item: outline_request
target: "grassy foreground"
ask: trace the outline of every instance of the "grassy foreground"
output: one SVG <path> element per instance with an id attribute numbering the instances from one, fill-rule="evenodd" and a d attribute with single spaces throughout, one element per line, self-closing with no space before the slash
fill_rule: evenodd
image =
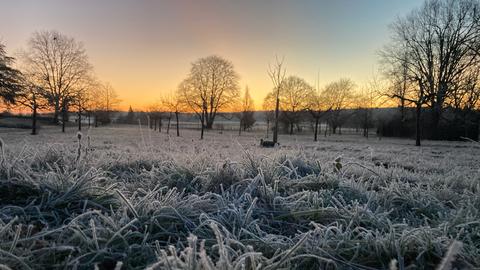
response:
<path id="1" fill-rule="evenodd" d="M 404 153 L 402 146 L 378 152 L 370 147 L 350 145 L 344 142 L 321 143 L 313 148 L 296 141 L 268 153 L 254 145 L 239 146 L 237 158 L 225 158 L 232 147 L 223 141 L 209 145 L 188 139 L 180 142 L 170 141 L 158 149 L 147 137 L 137 138 L 143 146 L 131 147 L 100 140 L 84 135 L 64 143 L 1 143 L 0 158 L 0 269 L 179 269 L 431 269 L 440 266 L 469 269 L 480 266 L 480 173 L 478 169 L 478 147 L 466 144 L 455 153 L 431 147 L 428 153 Z"/>

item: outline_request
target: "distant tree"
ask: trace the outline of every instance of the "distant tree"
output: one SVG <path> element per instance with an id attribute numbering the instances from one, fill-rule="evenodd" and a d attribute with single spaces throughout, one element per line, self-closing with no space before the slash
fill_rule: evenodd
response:
<path id="1" fill-rule="evenodd" d="M 453 123 L 462 123 L 464 127 L 463 133 L 463 137 L 469 137 L 469 131 L 471 128 L 478 129 L 480 118 L 480 69 L 470 72 L 470 76 L 466 77 L 462 82 L 453 86 L 453 93 L 452 98 L 447 101 L 448 106 L 454 110 L 455 114 L 454 113 Z"/>
<path id="2" fill-rule="evenodd" d="M 147 112 L 148 122 L 149 128 L 154 130 L 155 131 L 156 131 L 158 126 L 158 131 L 161 132 L 162 130 L 163 125 L 163 121 L 165 114 L 165 110 L 161 101 L 157 101 L 155 102 L 150 104 L 147 108 Z"/>
<path id="3" fill-rule="evenodd" d="M 303 79 L 295 76 L 291 76 L 284 80 L 280 93 L 280 108 L 286 119 L 290 127 L 290 134 L 293 134 L 294 129 L 294 125 L 300 121 L 300 117 L 301 113 L 308 110 L 311 104 L 311 100 L 314 99 L 316 94 L 314 88 L 310 85 Z"/>
<path id="4" fill-rule="evenodd" d="M 118 95 L 113 87 L 108 83 L 107 82 L 104 86 L 103 93 L 104 111 L 108 114 L 108 118 L 111 122 L 111 117 L 109 113 L 117 109 L 120 104 L 121 100 L 119 99 Z"/>
<path id="5" fill-rule="evenodd" d="M 89 116 L 89 111 L 92 100 L 96 98 L 94 92 L 98 85 L 95 79 L 90 77 L 85 77 L 82 83 L 78 83 L 73 91 L 71 96 L 73 101 L 71 106 L 77 110 L 77 117 L 78 131 L 82 131 L 82 117 L 86 112 Z"/>
<path id="6" fill-rule="evenodd" d="M 329 84 L 324 88 L 321 94 L 321 98 L 325 103 L 328 108 L 332 108 L 328 114 L 328 122 L 334 134 L 336 133 L 337 128 L 341 127 L 347 118 L 349 116 L 345 114 L 344 110 L 350 107 L 352 104 L 353 90 L 354 92 L 355 84 L 349 79 L 341 79 L 337 81 Z"/>
<path id="7" fill-rule="evenodd" d="M 285 79 L 286 70 L 283 65 L 284 59 L 280 60 L 276 56 L 276 60 L 275 64 L 269 66 L 268 74 L 272 82 L 274 91 L 272 97 L 275 101 L 275 106 L 273 139 L 274 144 L 278 143 L 278 124 L 279 116 L 280 96 L 281 88 Z M 267 94 L 267 98 L 269 97 Z"/>
<path id="8" fill-rule="evenodd" d="M 103 108 L 103 101 L 101 97 L 103 96 L 102 91 L 102 84 L 101 82 L 97 82 L 94 87 L 93 87 L 89 93 L 90 94 L 92 98 L 89 99 L 89 101 L 86 106 L 87 106 L 87 114 L 89 125 L 89 126 L 93 124 L 95 126 L 93 127 L 98 127 L 99 121 L 98 121 L 101 116 L 101 112 Z M 92 121 L 92 116 L 93 118 L 93 123 Z"/>
<path id="9" fill-rule="evenodd" d="M 62 112 L 62 118 L 65 122 L 67 118 L 68 108 L 73 100 L 72 96 L 77 85 L 83 81 L 90 73 L 91 69 L 84 47 L 81 43 L 72 38 L 55 31 L 43 31 L 41 32 L 35 32 L 30 39 L 28 44 L 28 48 L 23 57 L 26 69 L 33 77 L 29 79 L 46 91 L 46 98 L 54 112 L 53 121 L 58 124 L 58 117 Z"/>
<path id="10" fill-rule="evenodd" d="M 22 89 L 22 74 L 16 69 L 11 66 L 14 62 L 15 59 L 6 55 L 5 46 L 4 44 L 0 43 L 0 100 L 5 104 L 11 104 L 15 103 L 15 98 L 21 93 Z"/>
<path id="11" fill-rule="evenodd" d="M 61 129 L 64 134 L 66 127 L 66 125 L 67 121 L 68 123 L 69 117 L 69 111 L 74 99 L 72 95 L 68 95 L 63 98 L 61 104 L 62 104 L 61 109 L 61 115 L 60 113 L 61 119 Z"/>
<path id="12" fill-rule="evenodd" d="M 201 58 L 192 64 L 190 71 L 187 77 L 180 85 L 177 91 L 179 97 L 189 110 L 193 111 L 200 119 L 202 127 L 201 138 L 203 138 L 204 128 L 212 129 L 215 118 L 219 111 L 226 109 L 235 104 L 239 98 L 238 75 L 235 71 L 232 62 L 218 56 L 208 56 L 210 57 Z"/>
<path id="13" fill-rule="evenodd" d="M 262 108 L 265 114 L 266 121 L 267 121 L 266 135 L 267 139 L 269 137 L 270 123 L 274 122 L 275 120 L 275 110 L 276 102 L 275 93 L 271 92 L 267 94 L 267 95 L 264 99 L 262 106 Z"/>
<path id="14" fill-rule="evenodd" d="M 378 97 L 378 93 L 376 87 L 376 82 L 372 81 L 361 89 L 359 92 L 354 95 L 353 105 L 355 109 L 356 118 L 359 124 L 363 131 L 363 136 L 367 138 L 369 137 L 369 128 L 374 125 L 373 112 L 372 110 L 375 108 Z"/>
<path id="15" fill-rule="evenodd" d="M 169 114 L 169 122 L 170 122 L 172 112 L 174 113 L 176 121 L 176 133 L 177 137 L 180 136 L 179 125 L 179 115 L 184 109 L 184 105 L 180 99 L 175 93 L 171 93 L 170 95 L 167 95 L 162 98 L 162 102 L 163 106 Z"/>
<path id="16" fill-rule="evenodd" d="M 95 127 L 97 127 L 99 122 L 106 124 L 112 122 L 111 115 L 112 111 L 117 110 L 118 106 L 121 101 L 118 96 L 114 88 L 108 82 L 103 84 L 99 84 L 94 90 L 96 98 L 96 101 L 94 105 Z"/>
<path id="17" fill-rule="evenodd" d="M 317 89 L 316 93 L 310 97 L 308 106 L 308 110 L 314 120 L 314 141 L 318 141 L 319 126 L 321 118 L 328 114 L 330 112 L 331 108 L 323 101 L 321 96 Z"/>
<path id="18" fill-rule="evenodd" d="M 386 95 L 399 101 L 401 113 L 401 124 L 405 119 L 405 107 L 412 105 L 415 107 L 415 145 L 420 147 L 421 143 L 422 132 L 421 127 L 422 111 L 424 106 L 428 105 L 428 93 L 426 87 L 427 82 L 423 77 L 420 70 L 413 68 L 410 63 L 416 60 L 410 59 L 416 57 L 416 54 L 408 51 L 407 47 L 399 45 L 400 46 L 395 48 L 393 47 L 387 48 L 382 52 L 382 56 L 385 68 L 384 72 L 392 85 Z"/>
<path id="19" fill-rule="evenodd" d="M 135 120 L 135 112 L 133 110 L 132 106 L 129 106 L 129 107 L 125 121 L 125 122 L 129 124 L 133 124 Z"/>
<path id="20" fill-rule="evenodd" d="M 25 78 L 23 88 L 22 86 L 22 91 L 18 94 L 17 99 L 17 105 L 21 107 L 31 109 L 31 118 L 32 122 L 31 127 L 31 135 L 35 135 L 38 133 L 37 124 L 38 110 L 48 108 L 48 103 L 45 98 L 45 90 L 31 82 L 26 79 Z"/>
<path id="21" fill-rule="evenodd" d="M 236 114 L 239 120 L 239 134 L 240 136 L 242 130 L 246 130 L 254 125 L 256 120 L 255 121 L 254 113 L 255 109 L 254 102 L 251 96 L 250 95 L 248 86 L 246 86 L 245 90 L 244 95 L 241 101 L 240 108 L 239 112 L 237 113 Z"/>

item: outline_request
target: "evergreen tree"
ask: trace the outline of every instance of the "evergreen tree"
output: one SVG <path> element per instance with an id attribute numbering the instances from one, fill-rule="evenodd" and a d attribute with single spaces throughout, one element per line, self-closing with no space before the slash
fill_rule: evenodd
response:
<path id="1" fill-rule="evenodd" d="M 22 89 L 21 84 L 21 72 L 11 67 L 14 61 L 14 58 L 6 56 L 5 47 L 3 44 L 0 44 L 0 100 L 7 104 L 11 104 L 15 103 L 15 99 L 20 93 Z"/>
<path id="2" fill-rule="evenodd" d="M 133 124 L 135 119 L 135 113 L 130 105 L 126 118 L 126 123 L 131 124 Z"/>

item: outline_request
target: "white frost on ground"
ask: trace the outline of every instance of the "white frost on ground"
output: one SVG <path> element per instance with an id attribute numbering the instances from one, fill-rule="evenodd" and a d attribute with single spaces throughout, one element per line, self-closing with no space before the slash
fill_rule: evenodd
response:
<path id="1" fill-rule="evenodd" d="M 0 137 L 4 143 L 0 161 L 0 265 L 12 268 L 91 268 L 94 264 L 107 268 L 120 262 L 127 268 L 183 269 L 290 268 L 388 268 L 392 261 L 399 267 L 435 268 L 455 239 L 461 242 L 455 265 L 460 268 L 480 267 L 480 148 L 475 143 L 426 141 L 422 147 L 415 147 L 412 140 L 384 138 L 367 140 L 359 135 L 339 135 L 320 138 L 319 142 L 313 142 L 311 134 L 279 136 L 280 146 L 274 149 L 258 147 L 263 134 L 208 131 L 203 141 L 199 140 L 199 130 L 181 130 L 182 137 L 175 137 L 175 129 L 169 135 L 133 126 L 94 128 L 84 131 L 80 144 L 73 129 L 64 134 L 53 128 L 42 129 L 39 136 L 29 136 L 25 130 L 0 129 Z"/>

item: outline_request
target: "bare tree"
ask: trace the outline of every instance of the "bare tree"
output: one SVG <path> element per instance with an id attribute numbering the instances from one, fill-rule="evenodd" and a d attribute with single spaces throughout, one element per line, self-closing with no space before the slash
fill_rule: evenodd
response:
<path id="1" fill-rule="evenodd" d="M 72 100 L 72 105 L 77 111 L 77 117 L 78 131 L 82 131 L 82 115 L 85 115 L 86 111 L 88 115 L 88 111 L 93 99 L 97 98 L 94 93 L 94 91 L 98 86 L 97 82 L 93 77 L 89 77 L 84 79 L 82 83 L 77 84 L 72 94 L 73 102 Z"/>
<path id="2" fill-rule="evenodd" d="M 264 110 L 267 123 L 266 134 L 267 139 L 269 137 L 270 123 L 275 120 L 275 110 L 276 102 L 275 93 L 271 92 L 267 94 L 267 95 L 264 99 L 262 106 L 263 111 Z"/>
<path id="3" fill-rule="evenodd" d="M 402 88 L 401 93 L 394 89 L 394 91 L 390 93 L 391 98 L 396 98 L 400 100 L 402 105 L 408 105 L 412 104 L 415 108 L 415 146 L 421 146 L 422 130 L 422 122 L 421 124 L 423 107 L 428 103 L 429 99 L 429 95 L 427 91 L 426 86 L 428 83 L 423 80 L 422 77 L 415 73 L 414 71 L 410 70 L 407 76 L 403 79 L 405 80 L 402 84 Z"/>
<path id="4" fill-rule="evenodd" d="M 95 127 L 97 127 L 99 121 L 104 124 L 109 123 L 112 121 L 111 115 L 112 111 L 116 110 L 120 104 L 121 101 L 118 96 L 115 90 L 110 83 L 106 83 L 102 84 L 95 84 L 95 87 L 91 90 L 95 96 L 95 101 L 93 107 L 94 107 Z"/>
<path id="5" fill-rule="evenodd" d="M 118 95 L 115 90 L 111 85 L 110 83 L 106 83 L 104 86 L 103 92 L 104 110 L 108 113 L 109 113 L 117 108 L 121 101 L 118 96 Z M 110 115 L 107 116 L 109 116 L 108 118 L 110 119 Z"/>
<path id="6" fill-rule="evenodd" d="M 254 111 L 255 109 L 254 102 L 250 94 L 248 86 L 246 86 L 244 94 L 242 99 L 239 105 L 238 112 L 234 114 L 239 120 L 239 135 L 241 135 L 242 128 L 244 131 L 246 130 L 252 126 L 255 122 Z"/>
<path id="7" fill-rule="evenodd" d="M 91 91 L 91 96 L 92 94 L 94 98 L 90 99 L 87 106 L 90 120 L 89 121 L 92 125 L 91 117 L 93 117 L 93 123 L 94 127 L 98 127 L 99 121 L 98 121 L 101 116 L 103 108 L 103 98 L 102 100 L 103 93 L 102 84 L 99 82 Z"/>
<path id="8" fill-rule="evenodd" d="M 273 140 L 274 144 L 278 143 L 278 124 L 279 112 L 280 94 L 281 88 L 285 79 L 286 70 L 283 65 L 284 63 L 284 59 L 279 60 L 277 56 L 276 59 L 275 64 L 269 66 L 268 73 L 273 85 L 275 101 L 274 129 Z"/>
<path id="9" fill-rule="evenodd" d="M 32 114 L 31 115 L 32 124 L 31 125 L 31 135 L 37 135 L 37 122 L 38 110 L 47 108 L 48 104 L 44 97 L 45 95 L 45 90 L 29 81 L 25 78 L 24 83 L 22 88 L 22 92 L 18 94 L 17 101 L 17 105 L 21 106 L 21 107 L 30 109 Z"/>
<path id="10" fill-rule="evenodd" d="M 182 102 L 187 105 L 188 109 L 192 111 L 199 117 L 202 127 L 201 138 L 203 139 L 204 128 L 211 129 L 218 112 L 222 110 L 227 109 L 238 101 L 239 96 L 238 75 L 235 71 L 232 62 L 218 56 L 207 56 L 209 57 L 201 58 L 192 64 L 190 72 L 185 80 L 178 87 L 178 96 Z"/>
<path id="11" fill-rule="evenodd" d="M 328 121 L 333 133 L 335 134 L 337 129 L 341 127 L 349 115 L 345 113 L 345 109 L 352 107 L 352 99 L 354 92 L 355 84 L 349 79 L 341 79 L 337 81 L 329 84 L 324 88 L 321 94 L 321 99 L 323 100 L 327 107 L 331 109 L 328 115 Z"/>
<path id="12" fill-rule="evenodd" d="M 294 129 L 294 125 L 300 121 L 300 114 L 308 110 L 312 100 L 315 96 L 315 92 L 314 88 L 307 83 L 304 79 L 294 76 L 290 76 L 284 80 L 280 87 L 281 89 L 278 95 L 279 110 L 282 112 L 282 116 L 289 128 L 291 134 L 293 134 Z M 277 94 L 275 88 L 272 93 L 267 96 L 267 97 L 276 99 Z M 268 101 L 267 103 L 272 103 L 277 101 Z"/>
<path id="13" fill-rule="evenodd" d="M 165 114 L 165 112 L 163 104 L 160 100 L 150 104 L 147 108 L 147 117 L 149 128 L 155 130 L 153 131 L 157 131 L 157 126 L 158 128 L 159 133 L 161 133 L 163 125 L 163 121 Z"/>
<path id="14" fill-rule="evenodd" d="M 167 135 L 168 133 L 170 124 L 171 114 L 174 113 L 176 122 L 176 137 L 180 136 L 179 125 L 179 114 L 184 110 L 183 105 L 184 105 L 179 98 L 175 93 L 172 93 L 163 97 L 162 97 L 161 101 L 163 106 L 169 115 L 168 120 L 169 118 L 169 121 L 167 131 Z"/>
<path id="15" fill-rule="evenodd" d="M 422 105 L 427 105 L 431 112 L 431 123 L 432 138 L 438 138 L 438 128 L 445 105 L 455 92 L 457 85 L 465 81 L 473 67 L 478 68 L 480 57 L 479 51 L 480 45 L 480 2 L 470 0 L 427 0 L 422 7 L 411 12 L 408 16 L 397 19 L 392 25 L 392 40 L 382 53 L 382 57 L 390 66 L 390 70 L 402 70 L 406 74 L 404 82 L 409 81 L 415 83 L 417 92 L 415 100 L 417 115 L 421 110 Z M 406 100 L 411 98 L 400 99 Z"/>
<path id="16" fill-rule="evenodd" d="M 354 101 L 353 101 L 355 108 L 355 112 L 357 120 L 359 124 L 363 131 L 363 136 L 367 138 L 369 137 L 369 128 L 374 125 L 373 120 L 373 114 L 372 110 L 376 107 L 376 104 L 378 96 L 377 86 L 375 80 L 366 85 L 358 92 L 354 96 Z"/>
<path id="17" fill-rule="evenodd" d="M 102 84 L 98 80 L 93 77 L 91 77 L 85 92 L 81 94 L 81 107 L 83 111 L 87 116 L 88 126 L 89 128 L 93 124 L 97 127 L 99 123 L 95 120 L 98 113 L 102 107 Z M 94 117 L 93 121 L 94 123 L 92 123 L 92 117 Z"/>
<path id="18" fill-rule="evenodd" d="M 464 81 L 452 86 L 452 97 L 447 100 L 448 106 L 454 110 L 453 125 L 458 125 L 460 122 L 463 126 L 463 137 L 469 137 L 470 129 L 478 129 L 480 118 L 479 106 L 480 104 L 480 69 L 476 69 L 469 72 L 469 76 L 464 78 Z"/>
<path id="19" fill-rule="evenodd" d="M 320 125 L 319 127 L 321 118 L 328 114 L 330 112 L 331 108 L 323 101 L 318 88 L 315 94 L 311 96 L 309 101 L 308 110 L 310 113 L 314 120 L 314 141 L 318 141 L 318 136 Z"/>
<path id="20" fill-rule="evenodd" d="M 72 96 L 75 88 L 89 73 L 91 69 L 84 47 L 81 43 L 72 38 L 55 31 L 43 31 L 41 32 L 35 32 L 30 39 L 28 45 L 28 49 L 24 55 L 24 60 L 28 73 L 33 75 L 31 79 L 37 85 L 46 91 L 46 97 L 54 112 L 53 121 L 58 124 L 58 118 L 61 112 L 64 123 L 67 119 L 68 107 L 73 100 Z M 64 124 L 62 128 L 64 131 Z"/>

